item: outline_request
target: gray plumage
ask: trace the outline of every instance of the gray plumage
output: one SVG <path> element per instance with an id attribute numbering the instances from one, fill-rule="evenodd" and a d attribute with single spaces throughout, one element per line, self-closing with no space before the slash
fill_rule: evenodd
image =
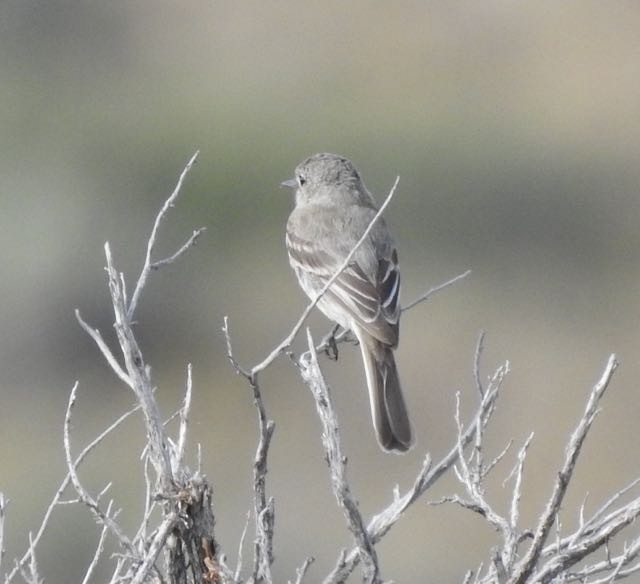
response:
<path id="1" fill-rule="evenodd" d="M 374 426 L 380 446 L 387 451 L 405 452 L 412 446 L 412 433 L 392 351 L 398 346 L 400 310 L 400 276 L 395 245 L 383 218 L 379 218 L 349 264 L 320 300 L 318 306 L 325 315 L 346 329 L 351 329 L 359 341 L 364 364 Z M 309 297 L 314 298 L 339 268 L 364 233 L 377 211 L 376 203 L 366 188 L 353 164 L 345 158 L 333 154 L 321 153 L 312 156 L 296 167 L 295 178 L 282 184 L 296 188 L 296 205 L 287 222 L 286 243 L 290 262 L 302 288 Z"/>

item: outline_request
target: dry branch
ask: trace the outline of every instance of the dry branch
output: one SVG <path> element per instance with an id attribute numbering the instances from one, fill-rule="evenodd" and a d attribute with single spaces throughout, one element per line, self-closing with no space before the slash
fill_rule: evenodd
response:
<path id="1" fill-rule="evenodd" d="M 600 379 L 591 392 L 584 414 L 569 441 L 564 463 L 558 474 L 552 494 L 536 528 L 533 541 L 529 549 L 518 565 L 513 575 L 509 580 L 509 584 L 523 584 L 532 573 L 539 558 L 551 528 L 555 521 L 571 478 L 584 441 L 591 426 L 598 412 L 597 407 L 600 400 L 604 394 L 618 365 L 615 355 L 611 355 L 603 373 Z"/>
<path id="2" fill-rule="evenodd" d="M 188 240 L 173 254 L 170 257 L 154 262 L 152 258 L 160 225 L 165 218 L 170 208 L 174 206 L 177 199 L 181 191 L 185 178 L 195 163 L 199 155 L 199 151 L 196 151 L 183 170 L 173 191 L 160 210 L 155 219 L 153 227 L 147 243 L 146 254 L 142 270 L 138 279 L 126 313 L 127 319 L 132 320 L 141 294 L 147 282 L 147 279 L 151 271 L 169 264 L 173 262 L 193 245 L 195 244 L 199 236 L 204 232 L 205 228 L 196 229 Z"/>
<path id="3" fill-rule="evenodd" d="M 373 542 L 366 528 L 356 500 L 351 493 L 346 474 L 347 459 L 342 450 L 336 413 L 333 407 L 329 388 L 320 369 L 314 343 L 310 332 L 307 328 L 307 335 L 309 351 L 300 360 L 302 378 L 310 389 L 315 400 L 317 411 L 323 427 L 322 440 L 331 477 L 331 482 L 335 497 L 346 518 L 351 532 L 355 540 L 360 560 L 363 565 L 363 581 L 367 583 L 376 584 L 380 581 L 380 573 L 377 556 Z"/>
<path id="4" fill-rule="evenodd" d="M 213 535 L 214 521 L 209 487 L 203 476 L 193 472 L 184 464 L 192 389 L 192 370 L 188 365 L 184 402 L 178 413 L 179 423 L 177 440 L 172 439 L 167 432 L 155 395 L 149 367 L 146 363 L 134 332 L 132 319 L 151 271 L 173 263 L 196 242 L 203 229 L 197 230 L 176 252 L 161 260 L 154 260 L 153 255 L 160 226 L 168 211 L 176 202 L 187 174 L 197 158 L 197 152 L 186 165 L 175 188 L 158 213 L 147 243 L 144 265 L 137 280 L 131 300 L 127 300 L 125 278 L 115 267 L 109 244 L 105 243 L 108 283 L 114 314 L 116 335 L 125 366 L 121 365 L 98 331 L 86 323 L 76 311 L 76 315 L 84 330 L 90 335 L 117 376 L 132 389 L 144 418 L 147 440 L 143 453 L 143 465 L 146 487 L 145 512 L 134 539 L 127 538 L 111 516 L 101 510 L 97 499 L 93 498 L 81 484 L 71 454 L 70 439 L 71 413 L 78 385 L 72 390 L 65 425 L 65 448 L 70 479 L 80 499 L 114 535 L 126 553 L 118 562 L 111 581 L 126 580 L 136 584 L 145 583 L 153 572 L 153 579 L 175 583 L 214 581 L 218 576 L 217 547 Z M 160 508 L 161 519 L 150 534 L 150 525 L 155 508 Z M 166 570 L 164 574 L 156 562 L 164 551 Z M 149 461 L 153 470 L 153 478 L 149 473 Z M 169 538 L 173 543 L 167 547 Z"/>
<path id="5" fill-rule="evenodd" d="M 367 531 L 374 544 L 379 542 L 402 516 L 404 512 L 457 463 L 461 444 L 463 449 L 474 439 L 478 426 L 478 421 L 489 419 L 494 410 L 495 401 L 498 396 L 501 385 L 508 370 L 508 363 L 498 368 L 476 414 L 451 449 L 437 464 L 433 465 L 430 456 L 426 455 L 422 467 L 417 476 L 412 487 L 402 496 L 396 495 L 390 504 L 371 519 L 367 527 Z M 359 562 L 359 554 L 355 548 L 348 552 L 340 554 L 333 570 L 324 580 L 322 584 L 338 584 L 346 581 Z"/>

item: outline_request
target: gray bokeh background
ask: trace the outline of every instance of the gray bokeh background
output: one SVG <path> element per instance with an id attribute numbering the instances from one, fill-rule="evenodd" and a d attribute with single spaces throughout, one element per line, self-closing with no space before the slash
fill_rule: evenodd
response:
<path id="1" fill-rule="evenodd" d="M 418 439 L 417 447 L 404 458 L 380 453 L 371 429 L 358 350 L 347 346 L 337 364 L 326 363 L 340 416 L 354 491 L 367 518 L 391 499 L 393 485 L 409 486 L 427 450 L 438 458 L 453 441 L 455 390 L 462 390 L 467 412 L 473 407 L 472 358 L 478 331 L 487 330 L 483 375 L 508 358 L 512 367 L 488 441 L 496 452 L 509 437 L 521 443 L 533 429 L 522 520 L 531 524 L 546 499 L 570 429 L 582 410 L 585 396 L 613 350 L 623 362 L 586 450 L 563 514 L 566 529 L 574 525 L 585 490 L 592 506 L 638 473 L 638 343 L 640 211 L 640 4 L 630 2 L 271 2 L 129 2 L 4 0 L 0 6 L 0 489 L 11 499 L 6 526 L 6 564 L 22 551 L 63 474 L 62 421 L 71 384 L 81 381 L 73 438 L 77 450 L 131 404 L 133 398 L 115 379 L 72 316 L 76 307 L 112 340 L 102 245 L 109 239 L 118 265 L 133 285 L 154 215 L 195 149 L 202 153 L 162 234 L 160 250 L 169 253 L 197 226 L 208 226 L 206 237 L 180 263 L 153 275 L 138 314 L 140 337 L 167 415 L 180 403 L 187 362 L 193 362 L 195 387 L 191 453 L 201 442 L 203 468 L 214 486 L 219 542 L 232 557 L 249 507 L 251 463 L 257 437 L 250 392 L 225 362 L 222 317 L 229 314 L 237 355 L 247 366 L 265 355 L 288 330 L 306 304 L 287 265 L 282 236 L 292 194 L 277 187 L 301 159 L 316 151 L 335 151 L 352 158 L 380 201 L 399 174 L 400 186 L 387 216 L 400 248 L 404 300 L 471 267 L 471 277 L 406 315 L 398 360 Z M 318 581 L 350 539 L 330 492 L 312 400 L 291 366 L 283 360 L 263 376 L 267 406 L 277 425 L 271 452 L 269 491 L 277 499 L 276 574 L 284 582 L 307 554 L 317 556 L 309 581 Z M 456 582 L 486 556 L 496 537 L 481 520 L 462 510 L 419 503 L 379 546 L 383 575 L 398 582 Z M 96 453 L 81 475 L 96 491 L 110 479 L 126 528 L 133 529 L 143 501 L 138 459 L 143 439 L 140 420 L 133 420 Z M 48 582 L 78 582 L 99 535 L 87 511 L 67 507 L 57 512 L 39 555 L 40 567 Z M 504 462 L 492 484 L 497 505 L 505 498 L 501 483 L 512 463 Z M 327 322 L 317 315 L 310 323 L 316 336 L 327 331 Z M 432 500 L 456 488 L 450 480 L 433 491 Z"/>

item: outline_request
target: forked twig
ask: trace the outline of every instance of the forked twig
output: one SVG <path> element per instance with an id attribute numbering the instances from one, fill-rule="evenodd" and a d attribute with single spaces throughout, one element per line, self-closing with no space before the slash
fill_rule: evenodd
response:
<path id="1" fill-rule="evenodd" d="M 114 535 L 121 546 L 134 558 L 138 557 L 137 551 L 119 525 L 106 513 L 101 509 L 96 499 L 93 498 L 83 486 L 77 474 L 71 451 L 70 435 L 71 431 L 71 417 L 77 394 L 79 385 L 76 381 L 71 391 L 65 416 L 64 425 L 64 440 L 65 458 L 71 482 L 80 499 L 92 512 L 98 522 L 102 525 L 107 526 Z"/>
<path id="2" fill-rule="evenodd" d="M 517 565 L 513 575 L 509 580 L 509 584 L 524 584 L 534 570 L 547 539 L 548 535 L 558 513 L 586 436 L 598 412 L 598 404 L 605 392 L 614 373 L 618 366 L 616 356 L 612 354 L 601 377 L 592 390 L 583 415 L 570 438 L 564 462 L 558 474 L 551 496 L 535 530 L 533 541 L 526 553 Z"/>
<path id="3" fill-rule="evenodd" d="M 127 318 L 131 320 L 135 312 L 142 291 L 146 284 L 147 279 L 151 271 L 173 262 L 194 244 L 205 228 L 196 229 L 191 236 L 183 246 L 171 256 L 165 259 L 154 262 L 152 256 L 156 243 L 159 228 L 167 213 L 174 205 L 176 200 L 180 193 L 184 181 L 187 175 L 195 163 L 199 155 L 199 151 L 196 151 L 188 162 L 183 170 L 171 195 L 165 202 L 155 219 L 153 227 L 148 241 L 144 263 L 126 312 Z"/>
<path id="4" fill-rule="evenodd" d="M 457 442 L 446 455 L 436 464 L 432 463 L 430 456 L 426 455 L 421 469 L 416 478 L 412 487 L 402 496 L 395 496 L 393 501 L 384 509 L 373 517 L 367 526 L 367 531 L 374 545 L 382 539 L 410 506 L 414 503 L 430 488 L 455 465 L 459 458 L 459 446 Z M 463 432 L 459 440 L 464 449 L 474 438 L 477 430 L 477 423 L 479 419 L 484 419 L 491 415 L 503 381 L 508 371 L 508 364 L 499 367 L 491 382 L 476 413 Z M 327 577 L 323 580 L 323 584 L 339 584 L 344 582 L 355 568 L 360 560 L 357 548 L 353 548 L 347 552 L 342 552 L 339 556 L 333 569 Z"/>
<path id="5" fill-rule="evenodd" d="M 78 469 L 89 454 L 113 432 L 121 426 L 131 415 L 140 410 L 140 405 L 137 405 L 132 408 L 123 414 L 112 423 L 85 447 L 76 458 L 73 462 L 73 468 Z M 36 547 L 43 536 L 55 508 L 61 503 L 62 497 L 71 482 L 71 474 L 68 472 L 58 488 L 44 515 L 44 516 L 33 538 L 33 543 Z M 31 547 L 30 547 L 16 563 L 14 567 L 5 577 L 5 584 L 9 584 L 16 576 L 22 567 L 26 565 L 30 560 Z"/>

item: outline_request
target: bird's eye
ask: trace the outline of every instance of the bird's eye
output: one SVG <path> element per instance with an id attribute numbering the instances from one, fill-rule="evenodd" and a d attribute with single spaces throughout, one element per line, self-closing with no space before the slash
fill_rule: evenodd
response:
<path id="1" fill-rule="evenodd" d="M 306 183 L 306 179 L 301 175 L 298 175 L 297 178 L 299 186 L 301 187 Z"/>

